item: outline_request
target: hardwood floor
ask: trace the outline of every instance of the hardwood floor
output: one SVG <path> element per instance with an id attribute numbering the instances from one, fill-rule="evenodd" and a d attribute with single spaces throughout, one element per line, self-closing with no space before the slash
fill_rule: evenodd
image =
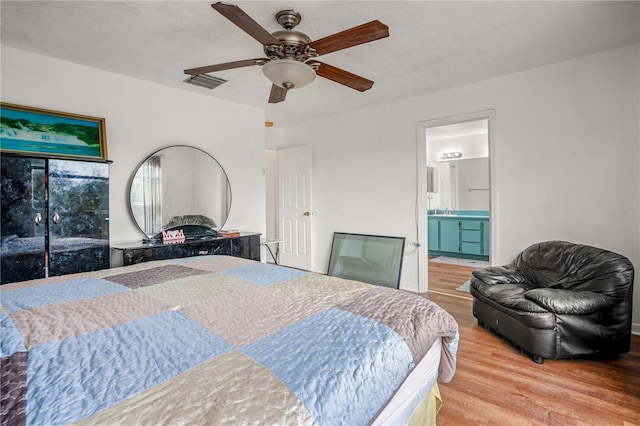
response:
<path id="1" fill-rule="evenodd" d="M 453 315 L 459 323 L 460 336 L 456 375 L 450 383 L 438 382 L 444 403 L 437 418 L 438 426 L 456 425 L 640 425 L 640 336 L 632 336 L 632 350 L 615 360 L 546 360 L 541 366 L 495 335 L 478 326 L 472 314 L 472 298 L 466 293 L 459 292 L 454 289 L 468 279 L 473 269 L 429 262 L 429 287 L 431 291 L 423 295 L 437 303 Z"/>

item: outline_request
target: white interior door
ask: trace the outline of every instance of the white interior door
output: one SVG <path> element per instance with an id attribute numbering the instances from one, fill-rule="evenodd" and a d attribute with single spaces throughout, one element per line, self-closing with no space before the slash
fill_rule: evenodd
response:
<path id="1" fill-rule="evenodd" d="M 278 237 L 283 240 L 280 252 L 280 264 L 306 270 L 312 270 L 311 241 L 311 224 L 312 220 L 311 199 L 311 146 L 301 146 L 300 147 L 286 148 L 278 151 L 279 199 L 278 217 L 279 217 Z"/>

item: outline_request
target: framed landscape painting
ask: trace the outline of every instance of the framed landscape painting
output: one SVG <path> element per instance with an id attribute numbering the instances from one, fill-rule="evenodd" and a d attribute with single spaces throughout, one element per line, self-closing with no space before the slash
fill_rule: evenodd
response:
<path id="1" fill-rule="evenodd" d="M 7 153 L 57 158 L 66 158 L 87 159 L 95 161 L 108 161 L 106 138 L 105 119 L 35 108 L 5 103 L 0 103 L 0 151 Z"/>

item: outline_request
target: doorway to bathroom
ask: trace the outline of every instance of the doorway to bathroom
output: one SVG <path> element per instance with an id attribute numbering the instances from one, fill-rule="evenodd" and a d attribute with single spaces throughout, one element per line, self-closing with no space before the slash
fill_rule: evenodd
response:
<path id="1" fill-rule="evenodd" d="M 440 291 L 465 296 L 465 282 L 471 277 L 470 270 L 490 265 L 491 252 L 494 248 L 490 157 L 490 140 L 493 124 L 494 110 L 419 123 L 419 189 L 418 228 L 423 248 L 419 261 L 419 291 Z M 441 289 L 434 288 L 429 278 L 430 265 L 436 275 L 444 263 L 452 276 L 460 277 L 464 275 L 467 279 L 456 278 Z M 451 268 L 460 268 L 460 274 L 452 273 Z M 443 280 L 438 279 L 438 288 Z"/>

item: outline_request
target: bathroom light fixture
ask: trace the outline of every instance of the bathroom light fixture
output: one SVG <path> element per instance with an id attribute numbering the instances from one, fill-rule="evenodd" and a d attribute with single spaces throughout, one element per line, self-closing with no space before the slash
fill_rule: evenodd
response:
<path id="1" fill-rule="evenodd" d="M 274 84 L 284 89 L 301 88 L 314 81 L 316 77 L 316 73 L 310 66 L 292 59 L 278 59 L 265 63 L 262 68 L 264 75 Z"/>
<path id="2" fill-rule="evenodd" d="M 463 156 L 462 152 L 447 152 L 449 153 L 444 153 L 440 155 L 440 159 L 442 160 L 453 159 L 458 159 L 462 157 Z"/>

